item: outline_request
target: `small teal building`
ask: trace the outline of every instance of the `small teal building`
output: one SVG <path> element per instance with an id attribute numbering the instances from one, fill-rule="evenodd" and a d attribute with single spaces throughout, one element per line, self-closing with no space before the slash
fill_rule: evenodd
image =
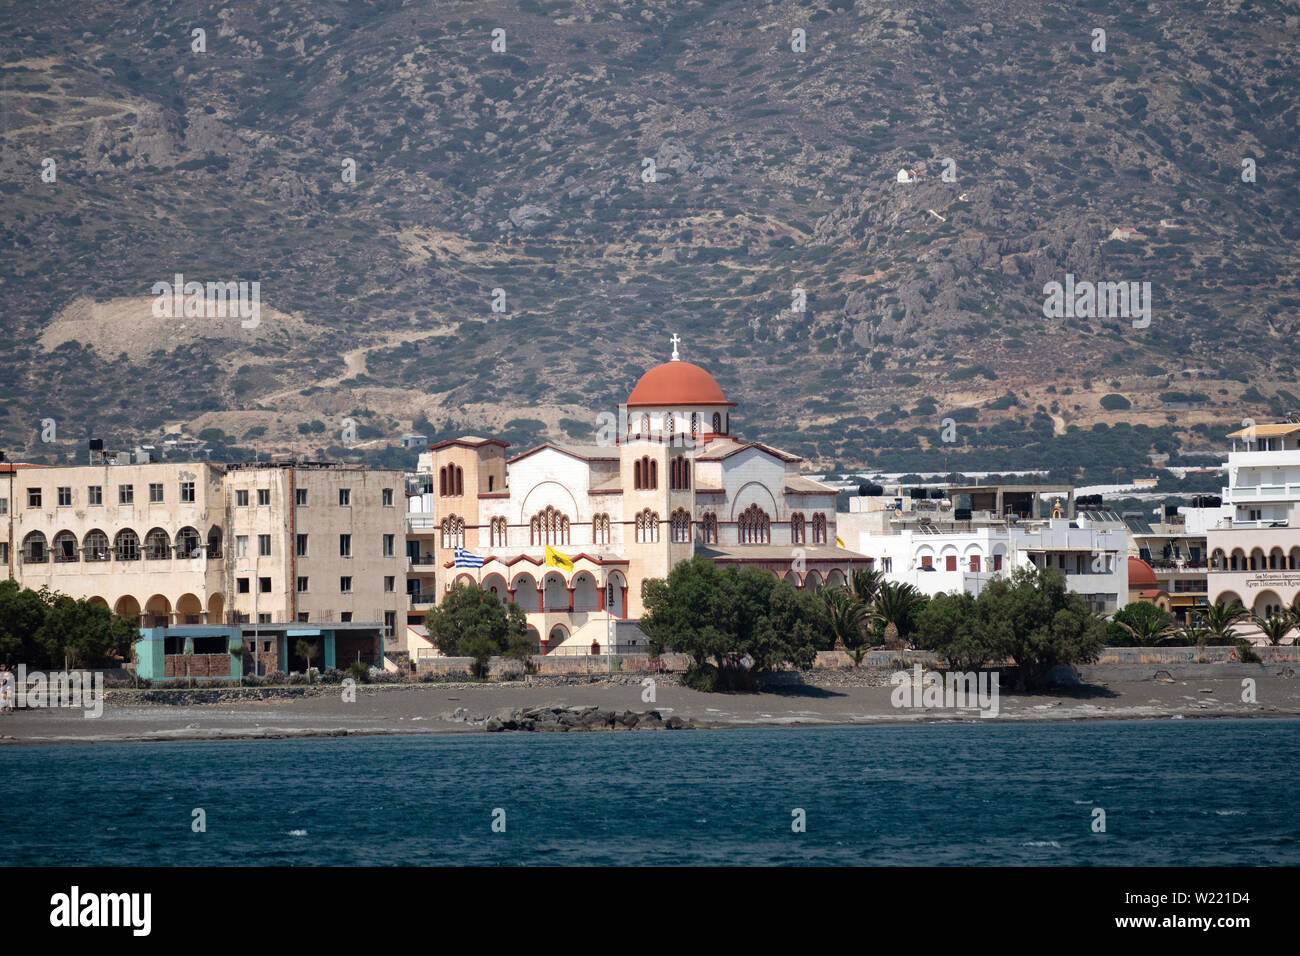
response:
<path id="1" fill-rule="evenodd" d="M 369 666 L 383 666 L 384 627 L 380 624 L 356 622 L 297 623 L 288 624 L 194 625 L 142 628 L 135 644 L 137 675 L 146 680 L 184 680 L 231 679 L 254 673 L 264 676 L 275 671 L 300 673 L 306 670 L 306 659 L 297 653 L 300 640 L 312 646 L 311 667 L 321 670 L 337 667 L 344 670 L 356 661 Z"/>
<path id="2" fill-rule="evenodd" d="M 140 637 L 135 643 L 137 675 L 148 680 L 233 678 L 242 675 L 243 640 L 240 626 L 182 625 L 171 627 L 140 628 Z"/>

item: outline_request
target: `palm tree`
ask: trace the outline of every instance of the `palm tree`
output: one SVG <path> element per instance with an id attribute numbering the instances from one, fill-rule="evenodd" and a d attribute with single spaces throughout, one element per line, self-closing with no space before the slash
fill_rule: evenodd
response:
<path id="1" fill-rule="evenodd" d="M 1179 635 L 1185 639 L 1189 644 L 1203 649 L 1211 636 L 1211 632 L 1207 629 L 1194 622 L 1191 622 L 1178 629 Z"/>
<path id="2" fill-rule="evenodd" d="M 924 598 L 914 585 L 903 583 L 886 582 L 881 585 L 872 613 L 873 620 L 877 626 L 882 627 L 886 646 L 899 649 L 905 648 L 918 605 L 924 602 Z"/>
<path id="3" fill-rule="evenodd" d="M 311 683 L 311 661 L 317 651 L 316 643 L 300 639 L 297 643 L 295 649 L 297 655 L 306 658 L 306 675 L 308 683 Z"/>
<path id="4" fill-rule="evenodd" d="M 866 650 L 867 632 L 868 608 L 842 588 L 828 588 L 821 592 L 827 608 L 829 626 L 836 639 L 835 646 L 842 646 L 851 654 L 855 668 L 859 665 Z"/>
<path id="5" fill-rule="evenodd" d="M 1289 632 L 1297 627 L 1297 622 L 1288 611 L 1269 617 L 1252 616 L 1253 622 L 1259 627 L 1271 646 L 1280 646 Z"/>
<path id="6" fill-rule="evenodd" d="M 1295 621 L 1300 622 L 1300 593 L 1298 593 L 1293 599 L 1288 611 Z"/>
<path id="7" fill-rule="evenodd" d="M 1140 646 L 1149 647 L 1154 646 L 1177 633 L 1178 629 L 1172 620 L 1154 615 L 1145 615 L 1137 618 L 1134 625 L 1119 621 L 1114 622 L 1127 633 L 1138 641 Z"/>
<path id="8" fill-rule="evenodd" d="M 1234 643 L 1236 636 L 1233 631 L 1233 626 L 1249 615 L 1246 609 L 1239 603 L 1235 601 L 1230 604 L 1219 603 L 1205 607 L 1202 611 L 1204 628 L 1209 632 L 1209 636 L 1216 641 L 1226 643 Z"/>
<path id="9" fill-rule="evenodd" d="M 870 607 L 875 601 L 884 582 L 884 576 L 882 572 L 874 568 L 860 568 L 853 571 L 850 583 L 851 595 L 854 600 L 864 607 Z"/>

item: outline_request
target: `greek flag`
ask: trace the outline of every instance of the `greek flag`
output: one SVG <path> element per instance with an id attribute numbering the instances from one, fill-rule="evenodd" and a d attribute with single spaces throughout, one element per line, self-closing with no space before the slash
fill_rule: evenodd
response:
<path id="1" fill-rule="evenodd" d="M 475 554 L 464 548 L 458 547 L 454 549 L 454 566 L 475 568 L 482 567 L 484 563 L 484 558 Z"/>

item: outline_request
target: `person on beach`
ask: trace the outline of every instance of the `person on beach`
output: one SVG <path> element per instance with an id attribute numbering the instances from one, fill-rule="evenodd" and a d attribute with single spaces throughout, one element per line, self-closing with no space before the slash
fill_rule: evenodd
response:
<path id="1" fill-rule="evenodd" d="M 7 713 L 14 710 L 14 689 L 15 679 L 13 674 L 4 668 L 0 673 L 0 713 Z"/>

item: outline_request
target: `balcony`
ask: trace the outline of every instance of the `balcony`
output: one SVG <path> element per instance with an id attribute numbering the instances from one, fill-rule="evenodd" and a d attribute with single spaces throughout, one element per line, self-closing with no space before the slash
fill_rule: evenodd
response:
<path id="1" fill-rule="evenodd" d="M 1300 484 L 1291 483 L 1289 484 L 1246 486 L 1238 486 L 1230 489 L 1231 498 L 1234 503 L 1245 500 L 1272 501 L 1292 500 L 1300 497 Z"/>
<path id="2" fill-rule="evenodd" d="M 425 513 L 420 514 L 408 514 L 406 521 L 408 533 L 431 532 L 438 530 L 438 524 L 434 515 Z"/>
<path id="3" fill-rule="evenodd" d="M 437 569 L 437 563 L 433 555 L 429 554 L 415 556 L 408 556 L 407 561 L 407 571 L 424 571 L 431 572 Z"/>

